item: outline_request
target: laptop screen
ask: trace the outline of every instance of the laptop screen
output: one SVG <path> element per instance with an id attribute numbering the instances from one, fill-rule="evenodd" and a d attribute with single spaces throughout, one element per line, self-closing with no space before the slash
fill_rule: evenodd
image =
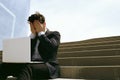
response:
<path id="1" fill-rule="evenodd" d="M 2 61 L 8 63 L 26 63 L 31 61 L 31 45 L 30 38 L 28 37 L 25 37 L 21 38 L 17 38 L 7 39 L 3 40 L 3 52 Z"/>

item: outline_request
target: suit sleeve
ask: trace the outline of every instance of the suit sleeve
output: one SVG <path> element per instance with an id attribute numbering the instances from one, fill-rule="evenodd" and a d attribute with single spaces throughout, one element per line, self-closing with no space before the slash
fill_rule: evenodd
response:
<path id="1" fill-rule="evenodd" d="M 39 37 L 40 43 L 42 46 L 43 47 L 49 51 L 54 50 L 57 48 L 58 48 L 58 47 L 60 43 L 60 36 L 59 32 L 56 31 L 56 32 L 51 33 L 51 37 L 49 38 L 45 35 L 46 34 L 42 35 Z"/>

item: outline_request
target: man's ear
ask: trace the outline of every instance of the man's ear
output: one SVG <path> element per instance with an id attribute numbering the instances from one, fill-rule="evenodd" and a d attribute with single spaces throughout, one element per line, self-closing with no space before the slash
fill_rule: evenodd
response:
<path id="1" fill-rule="evenodd" d="M 44 27 L 46 27 L 46 22 L 43 23 Z"/>

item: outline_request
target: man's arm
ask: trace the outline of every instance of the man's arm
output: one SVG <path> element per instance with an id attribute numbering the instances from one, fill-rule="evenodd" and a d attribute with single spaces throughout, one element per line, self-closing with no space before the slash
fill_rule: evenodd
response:
<path id="1" fill-rule="evenodd" d="M 48 38 L 45 34 L 45 31 L 46 23 L 41 24 L 38 20 L 34 20 L 33 24 L 37 33 L 38 33 L 38 37 L 40 41 L 41 46 L 45 48 L 43 49 L 49 50 L 47 51 L 51 51 L 55 49 L 56 48 L 57 49 L 60 43 L 60 36 L 59 32 L 56 31 L 51 33 L 50 35 L 52 36 Z M 40 33 L 42 34 L 39 34 Z"/>
<path id="2" fill-rule="evenodd" d="M 49 51 L 55 50 L 57 47 L 58 49 L 58 47 L 60 43 L 60 33 L 56 31 L 52 33 L 51 34 L 51 38 L 49 38 L 44 34 L 43 34 L 38 37 L 40 41 L 40 43 L 42 46 L 43 47 Z"/>

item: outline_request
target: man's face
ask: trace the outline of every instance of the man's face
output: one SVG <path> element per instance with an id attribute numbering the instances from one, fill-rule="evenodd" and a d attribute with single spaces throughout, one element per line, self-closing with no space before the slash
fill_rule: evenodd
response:
<path id="1" fill-rule="evenodd" d="M 38 21 L 40 20 L 34 20 L 33 24 L 34 28 L 38 27 L 36 26 L 45 27 L 45 23 L 42 24 Z"/>
<path id="2" fill-rule="evenodd" d="M 40 20 L 34 20 L 34 22 L 32 23 L 35 30 L 35 31 L 39 32 L 40 31 L 44 31 L 45 29 L 45 25 L 46 27 L 45 21 L 42 25 L 39 21 Z"/>

